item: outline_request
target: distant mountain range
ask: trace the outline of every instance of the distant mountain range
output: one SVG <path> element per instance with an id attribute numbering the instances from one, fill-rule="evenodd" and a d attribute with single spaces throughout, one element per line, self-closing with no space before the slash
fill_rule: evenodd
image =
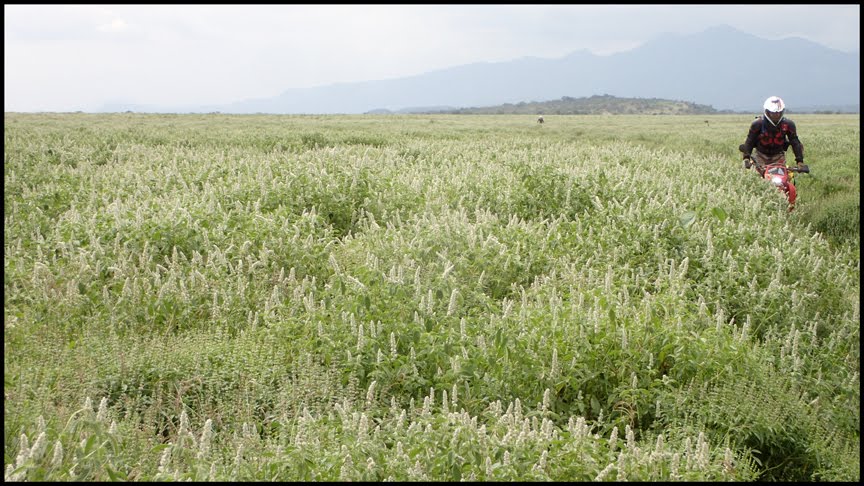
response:
<path id="1" fill-rule="evenodd" d="M 858 113 L 860 104 L 860 55 L 842 52 L 796 37 L 770 41 L 723 25 L 692 35 L 664 34 L 632 50 L 607 56 L 597 56 L 584 49 L 554 60 L 530 57 L 505 62 L 468 64 L 408 77 L 290 89 L 275 97 L 248 100 L 222 105 L 183 107 L 152 107 L 137 105 L 108 105 L 98 111 L 318 114 L 440 111 L 604 95 L 628 98 L 652 98 L 683 101 L 723 111 L 759 111 L 765 98 L 777 94 L 786 101 L 790 113 L 821 111 Z"/>

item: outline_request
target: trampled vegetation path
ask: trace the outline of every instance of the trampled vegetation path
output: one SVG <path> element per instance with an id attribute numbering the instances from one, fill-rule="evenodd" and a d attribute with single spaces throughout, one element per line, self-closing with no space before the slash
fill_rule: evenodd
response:
<path id="1" fill-rule="evenodd" d="M 5 480 L 454 481 L 860 480 L 860 352 L 859 119 L 857 115 L 795 115 L 812 172 L 799 178 L 798 208 L 789 214 L 783 195 L 740 166 L 739 146 L 752 115 L 676 116 L 547 116 L 541 126 L 534 115 L 301 116 L 14 114 L 4 115 L 4 394 Z"/>

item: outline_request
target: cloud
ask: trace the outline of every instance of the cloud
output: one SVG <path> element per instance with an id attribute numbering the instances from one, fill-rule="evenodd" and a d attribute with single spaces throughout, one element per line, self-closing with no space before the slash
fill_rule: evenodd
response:
<path id="1" fill-rule="evenodd" d="M 102 32 L 123 32 L 128 30 L 129 26 L 125 20 L 121 19 L 114 19 L 108 24 L 101 25 L 96 29 Z"/>

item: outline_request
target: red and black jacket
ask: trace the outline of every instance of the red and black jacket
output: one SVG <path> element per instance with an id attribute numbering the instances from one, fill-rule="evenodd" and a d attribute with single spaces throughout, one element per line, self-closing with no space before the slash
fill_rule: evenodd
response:
<path id="1" fill-rule="evenodd" d="M 798 137 L 795 123 L 791 120 L 784 118 L 775 126 L 767 120 L 764 115 L 757 118 L 752 122 L 745 142 L 740 148 L 745 155 L 749 155 L 754 147 L 761 153 L 768 156 L 776 155 L 787 150 L 790 145 L 794 153 L 796 162 L 804 162 L 803 146 Z"/>

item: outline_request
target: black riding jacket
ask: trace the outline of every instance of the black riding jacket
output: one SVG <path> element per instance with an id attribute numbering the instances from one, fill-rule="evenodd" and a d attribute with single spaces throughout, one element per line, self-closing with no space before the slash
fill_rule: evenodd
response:
<path id="1" fill-rule="evenodd" d="M 741 149 L 745 155 L 750 155 L 754 148 L 761 153 L 768 156 L 776 155 L 787 150 L 790 145 L 794 153 L 796 162 L 804 162 L 803 146 L 798 137 L 795 123 L 789 119 L 783 117 L 776 127 L 762 115 L 755 119 L 751 124 L 746 140 Z"/>

